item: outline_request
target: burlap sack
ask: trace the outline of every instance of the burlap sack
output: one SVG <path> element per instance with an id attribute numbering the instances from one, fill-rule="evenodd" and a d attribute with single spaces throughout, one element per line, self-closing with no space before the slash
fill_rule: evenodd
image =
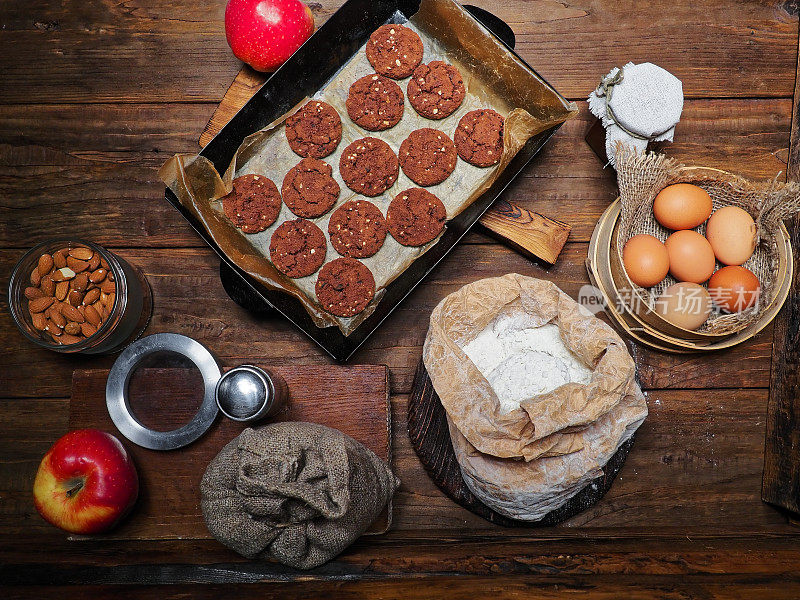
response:
<path id="1" fill-rule="evenodd" d="M 432 313 L 423 352 L 425 366 L 450 420 L 474 447 L 481 452 L 503 458 L 521 457 L 529 461 L 539 457 L 563 455 L 579 451 L 583 446 L 581 431 L 617 405 L 627 392 L 635 375 L 635 366 L 622 339 L 607 325 L 584 310 L 553 283 L 516 274 L 476 281 L 445 297 Z M 594 371 L 588 384 L 570 383 L 522 402 L 519 408 L 504 413 L 493 387 L 461 349 L 473 339 L 502 311 L 523 310 L 537 326 L 552 323 L 558 325 L 563 343 Z"/>
<path id="2" fill-rule="evenodd" d="M 655 197 L 664 187 L 677 183 L 690 183 L 705 189 L 711 197 L 714 210 L 726 206 L 737 206 L 748 212 L 757 224 L 758 243 L 752 256 L 743 264 L 758 277 L 762 289 L 759 302 L 750 308 L 735 314 L 713 313 L 698 331 L 715 334 L 730 334 L 742 330 L 759 319 L 770 306 L 780 286 L 776 284 L 778 253 L 776 237 L 781 221 L 800 211 L 800 186 L 796 183 L 782 183 L 775 180 L 764 182 L 754 182 L 718 169 L 685 166 L 661 154 L 651 153 L 641 154 L 619 146 L 616 153 L 617 173 L 621 205 L 617 252 L 621 252 L 624 245 L 633 235 L 650 234 L 664 242 L 672 232 L 656 222 L 652 208 Z M 659 294 L 677 281 L 669 274 L 661 283 L 650 289 L 634 286 L 637 292 L 652 309 Z M 694 229 L 703 235 L 706 229 L 704 224 Z"/>
<path id="3" fill-rule="evenodd" d="M 300 569 L 310 569 L 331 560 L 355 541 L 379 516 L 399 484 L 388 466 L 370 450 L 340 431 L 312 423 L 291 422 L 267 425 L 258 429 L 247 429 L 225 446 L 209 465 L 201 482 L 202 510 L 208 529 L 217 540 L 247 558 L 272 558 L 283 564 Z"/>

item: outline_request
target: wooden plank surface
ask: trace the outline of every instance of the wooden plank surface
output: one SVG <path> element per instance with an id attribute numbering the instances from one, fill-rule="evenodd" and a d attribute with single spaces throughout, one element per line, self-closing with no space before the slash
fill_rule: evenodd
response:
<path id="1" fill-rule="evenodd" d="M 402 485 L 395 499 L 395 528 L 387 535 L 360 541 L 331 564 L 303 576 L 268 563 L 246 562 L 211 539 L 81 541 L 81 551 L 35 513 L 29 491 L 42 453 L 69 427 L 68 397 L 74 369 L 108 368 L 114 357 L 63 357 L 31 347 L 14 328 L 3 295 L 0 306 L 0 584 L 50 584 L 47 588 L 3 588 L 3 598 L 67 594 L 77 597 L 375 597 L 622 598 L 798 598 L 800 594 L 798 530 L 759 498 L 772 357 L 773 328 L 720 355 L 671 356 L 630 345 L 651 412 L 619 477 L 604 501 L 562 526 L 529 533 L 494 527 L 445 498 L 428 478 L 408 442 L 405 417 L 408 395 L 431 310 L 445 295 L 474 280 L 514 271 L 554 281 L 573 297 L 587 281 L 583 263 L 594 222 L 616 194 L 614 178 L 583 141 L 591 122 L 584 99 L 603 73 L 628 61 L 654 61 L 682 78 L 687 99 L 674 142 L 663 151 L 687 163 L 719 167 L 753 178 L 770 179 L 788 167 L 798 44 L 797 2 L 728 0 L 622 3 L 606 1 L 474 0 L 512 24 L 522 56 L 565 95 L 580 102 L 581 114 L 564 126 L 502 198 L 528 209 L 564 220 L 573 230 L 556 266 L 544 268 L 480 233 L 471 233 L 385 323 L 354 361 L 389 365 L 395 462 Z M 251 316 L 226 298 L 218 277 L 218 261 L 164 199 L 156 169 L 174 152 L 190 152 L 241 64 L 228 52 L 222 25 L 224 2 L 134 0 L 118 3 L 95 0 L 0 2 L 0 48 L 4 57 L 0 93 L 0 288 L 4 288 L 13 263 L 33 243 L 57 235 L 81 235 L 101 242 L 144 269 L 155 293 L 155 314 L 148 332 L 173 331 L 193 336 L 212 348 L 227 367 L 253 360 L 290 369 L 331 364 L 310 342 L 280 318 Z M 318 25 L 330 15 L 341 0 L 311 2 Z M 792 344 L 790 321 L 778 321 L 776 341 Z"/>
<path id="2" fill-rule="evenodd" d="M 55 235 L 79 235 L 114 247 L 172 247 L 205 246 L 202 241 L 175 210 L 163 200 L 163 186 L 156 171 L 173 152 L 196 152 L 198 138 L 214 107 L 200 104 L 109 105 L 105 103 L 87 106 L 0 106 L 0 190 L 4 205 L 14 213 L 14 220 L 0 219 L 0 248 L 24 248 Z M 684 162 L 727 169 L 748 178 L 767 179 L 786 169 L 792 108 L 792 99 L 742 100 L 710 100 L 687 101 L 674 144 L 664 145 L 664 151 Z M 501 198 L 522 207 L 566 222 L 572 228 L 569 241 L 588 242 L 598 217 L 616 196 L 614 172 L 605 168 L 583 139 L 593 119 L 583 101 L 578 118 L 568 120 Z M 492 241 L 488 237 L 471 233 L 465 243 Z"/>
<path id="3" fill-rule="evenodd" d="M 206 434 L 187 447 L 165 452 L 148 450 L 123 439 L 137 466 L 140 483 L 140 492 L 135 511 L 107 538 L 121 540 L 152 539 L 211 538 L 201 514 L 199 490 L 205 467 L 227 443 L 248 426 L 220 416 Z M 338 429 L 366 446 L 387 463 L 391 463 L 391 420 L 387 367 L 382 365 L 278 367 L 250 360 L 283 378 L 288 388 L 289 397 L 286 405 L 269 422 L 308 421 Z M 204 392 L 199 370 L 184 368 L 147 368 L 136 370 L 129 386 L 129 401 L 136 418 L 147 427 L 162 431 L 175 429 L 187 423 L 198 410 Z M 68 429 L 96 428 L 113 433 L 116 429 L 107 411 L 105 390 L 108 370 L 79 370 L 74 372 Z M 370 529 L 370 533 L 385 533 L 391 521 L 391 515 L 385 512 Z"/>
<path id="4" fill-rule="evenodd" d="M 503 0 L 492 2 L 477 0 L 473 3 L 488 9 L 510 24 L 516 33 L 518 53 L 568 98 L 585 98 L 611 66 L 654 60 L 683 80 L 685 93 L 691 97 L 791 97 L 794 85 L 786 67 L 796 59 L 797 11 L 793 1 L 739 2 L 732 0 L 708 0 L 702 3 L 661 1 L 636 4 L 583 0 L 566 4 L 552 0 Z M 53 102 L 57 103 L 219 101 L 241 65 L 227 50 L 222 19 L 225 3 L 154 0 L 135 0 L 121 4 L 65 0 L 41 0 L 34 11 L 18 0 L 0 5 L 0 52 L 8 58 L 0 84 L 0 96 L 8 103 Z M 322 24 L 341 2 L 337 0 L 320 0 L 312 3 L 317 25 Z"/>
<path id="5" fill-rule="evenodd" d="M 765 443 L 764 472 L 762 482 L 762 500 L 789 511 L 793 520 L 800 519 L 800 446 L 797 433 L 800 428 L 800 348 L 800 278 L 795 277 L 788 300 L 775 322 L 772 368 Z M 791 143 L 787 172 L 787 181 L 800 182 L 800 90 L 800 59 L 799 55 L 791 131 Z M 793 246 L 795 266 L 800 265 L 800 216 L 795 216 L 789 228 Z"/>

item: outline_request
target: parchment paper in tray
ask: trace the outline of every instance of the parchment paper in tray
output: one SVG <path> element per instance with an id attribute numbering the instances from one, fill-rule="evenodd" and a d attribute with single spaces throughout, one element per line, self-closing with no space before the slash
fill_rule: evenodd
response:
<path id="1" fill-rule="evenodd" d="M 424 127 L 438 128 L 452 138 L 460 118 L 467 112 L 480 108 L 492 108 L 505 117 L 504 150 L 500 163 L 488 169 L 476 167 L 459 159 L 452 175 L 443 183 L 427 188 L 444 202 L 449 220 L 466 208 L 489 187 L 523 145 L 534 135 L 573 116 L 576 108 L 561 99 L 469 15 L 451 0 L 423 0 L 419 10 L 408 22 L 398 11 L 391 22 L 402 22 L 420 35 L 424 46 L 424 62 L 444 60 L 459 68 L 467 88 L 466 98 L 457 111 L 445 119 L 434 121 L 418 116 L 408 101 L 406 90 L 408 79 L 397 81 L 405 96 L 405 111 L 399 124 L 384 132 L 369 132 L 358 127 L 348 117 L 345 104 L 350 86 L 359 78 L 374 71 L 366 58 L 363 46 L 314 97 L 332 105 L 342 117 L 343 131 L 342 140 L 335 153 L 323 159 L 333 166 L 333 175 L 342 190 L 336 206 L 322 217 L 312 220 L 326 235 L 329 218 L 338 206 L 358 196 L 347 187 L 338 172 L 339 159 L 346 146 L 360 137 L 374 136 L 385 140 L 397 153 L 402 142 L 413 130 Z M 283 222 L 296 218 L 284 204 L 277 222 L 263 232 L 250 235 L 240 232 L 224 217 L 220 198 L 231 190 L 233 178 L 254 172 L 273 179 L 280 190 L 284 176 L 301 159 L 290 148 L 285 136 L 284 121 L 303 103 L 244 140 L 224 175 L 220 176 L 209 161 L 202 156 L 176 155 L 161 168 L 160 177 L 175 192 L 181 203 L 200 220 L 212 238 L 234 263 L 268 287 L 284 290 L 299 299 L 318 326 L 337 326 L 348 336 L 373 310 L 382 297 L 385 287 L 438 240 L 421 247 L 404 247 L 388 234 L 382 248 L 373 256 L 362 260 L 375 276 L 376 292 L 373 302 L 360 314 L 349 318 L 338 318 L 324 311 L 316 301 L 315 288 L 317 273 L 304 278 L 290 279 L 278 272 L 269 260 L 269 244 L 273 231 Z M 398 193 L 415 185 L 401 170 L 397 182 L 382 195 L 369 199 L 385 214 L 390 202 Z M 338 257 L 329 240 L 326 262 Z"/>

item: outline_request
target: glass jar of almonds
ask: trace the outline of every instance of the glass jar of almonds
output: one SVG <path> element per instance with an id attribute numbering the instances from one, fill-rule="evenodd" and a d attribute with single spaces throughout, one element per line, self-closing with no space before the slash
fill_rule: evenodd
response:
<path id="1" fill-rule="evenodd" d="M 116 255 L 93 243 L 79 240 L 59 239 L 44 242 L 31 249 L 16 264 L 9 283 L 9 306 L 15 322 L 23 334 L 37 345 L 62 353 L 102 354 L 117 351 L 138 337 L 147 325 L 152 311 L 152 297 L 149 285 L 140 271 Z"/>

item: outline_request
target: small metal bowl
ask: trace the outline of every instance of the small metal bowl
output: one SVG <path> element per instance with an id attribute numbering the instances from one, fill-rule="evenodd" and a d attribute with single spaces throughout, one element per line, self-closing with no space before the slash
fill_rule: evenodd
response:
<path id="1" fill-rule="evenodd" d="M 275 414 L 284 403 L 286 395 L 286 386 L 281 377 L 258 367 L 250 365 L 241 365 L 226 372 L 217 383 L 215 393 L 216 402 L 219 409 L 225 416 L 232 420 L 245 423 L 255 422 Z"/>

